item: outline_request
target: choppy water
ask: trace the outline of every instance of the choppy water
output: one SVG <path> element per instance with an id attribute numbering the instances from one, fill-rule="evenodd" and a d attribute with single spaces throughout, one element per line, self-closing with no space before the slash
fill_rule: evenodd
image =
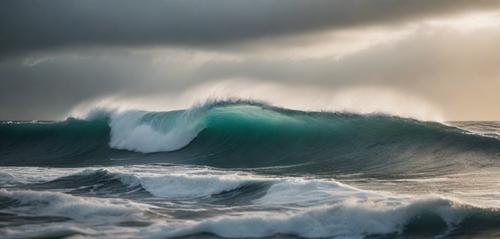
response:
<path id="1" fill-rule="evenodd" d="M 7 238 L 51 237 L 152 238 L 249 238 L 395 238 L 418 237 L 500 237 L 500 139 L 500 122 L 454 122 L 445 124 L 418 121 L 383 115 L 362 115 L 339 113 L 291 111 L 252 102 L 215 102 L 186 110 L 167 112 L 147 112 L 139 111 L 117 112 L 96 111 L 84 119 L 70 119 L 60 122 L 1 122 L 0 130 L 0 236 Z"/>

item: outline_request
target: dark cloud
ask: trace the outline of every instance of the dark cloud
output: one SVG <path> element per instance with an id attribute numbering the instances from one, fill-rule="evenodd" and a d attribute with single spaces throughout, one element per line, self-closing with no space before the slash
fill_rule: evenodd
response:
<path id="1" fill-rule="evenodd" d="M 22 58 L 10 59 L 0 63 L 0 74 L 1 78 L 0 91 L 0 119 L 18 119 L 22 120 L 37 119 L 55 119 L 63 116 L 71 107 L 85 99 L 102 96 L 111 92 L 118 92 L 127 88 L 134 88 L 138 91 L 141 87 L 141 82 L 151 81 L 153 69 L 150 58 L 138 57 L 133 57 L 125 52 L 114 52 L 107 51 L 106 54 L 88 52 L 83 55 L 62 54 L 56 55 L 51 55 L 47 58 L 33 59 L 34 63 Z"/>
<path id="2" fill-rule="evenodd" d="M 293 84 L 307 85 L 323 89 L 340 90 L 352 87 L 364 86 L 391 87 L 415 94 L 429 100 L 444 109 L 447 119 L 460 120 L 489 120 L 500 119 L 500 113 L 497 109 L 500 101 L 500 70 L 497 65 L 500 60 L 500 32 L 487 28 L 465 33 L 443 29 L 428 29 L 424 28 L 392 43 L 378 45 L 338 59 L 332 57 L 293 59 L 285 57 L 267 57 L 238 55 L 238 60 L 228 60 L 223 57 L 211 56 L 201 64 L 194 64 L 192 58 L 185 56 L 190 54 L 189 50 L 171 51 L 163 57 L 168 61 L 155 62 L 157 56 L 152 52 L 134 53 L 109 49 L 70 53 L 50 54 L 47 59 L 42 56 L 28 61 L 20 57 L 0 63 L 0 75 L 2 79 L 0 86 L 0 119 L 54 119 L 62 116 L 78 103 L 98 97 L 119 93 L 123 96 L 145 96 L 162 93 L 174 95 L 188 88 L 205 83 L 226 79 L 252 79 L 286 85 L 293 87 Z"/>
<path id="3" fill-rule="evenodd" d="M 152 0 L 55 0 L 48 1 L 36 0 L 1 0 L 0 5 L 0 57 L 30 51 L 56 48 L 90 46 L 134 46 L 167 45 L 213 46 L 281 35 L 296 34 L 327 29 L 343 28 L 360 25 L 387 23 L 395 23 L 438 14 L 450 14 L 467 10 L 485 9 L 500 6 L 500 0 L 405 0 L 315 0 L 311 1 L 295 0 Z"/>
<path id="4" fill-rule="evenodd" d="M 500 72 L 498 66 L 500 59 L 500 32 L 494 27 L 463 34 L 445 29 L 423 29 L 390 43 L 377 45 L 342 58 L 301 56 L 292 59 L 279 55 L 293 48 L 304 48 L 306 44 L 320 44 L 330 40 L 340 44 L 350 39 L 322 38 L 323 30 L 354 30 L 356 37 L 363 37 L 364 31 L 374 25 L 391 30 L 411 28 L 423 23 L 418 20 L 477 10 L 499 9 L 500 1 L 492 0 L 479 1 L 461 0 L 344 0 L 159 0 L 2 0 L 0 6 L 0 119 L 58 119 L 74 106 L 82 101 L 115 94 L 125 96 L 141 96 L 161 93 L 174 94 L 200 84 L 224 79 L 245 78 L 291 85 L 295 83 L 333 90 L 358 86 L 392 86 L 427 98 L 446 109 L 451 119 L 500 119 L 500 114 L 496 109 L 500 100 Z M 190 58 L 190 53 L 203 55 L 200 64 L 198 56 Z M 171 46 L 165 49 L 155 49 L 153 46 Z M 410 26 L 397 24 L 415 22 Z"/>

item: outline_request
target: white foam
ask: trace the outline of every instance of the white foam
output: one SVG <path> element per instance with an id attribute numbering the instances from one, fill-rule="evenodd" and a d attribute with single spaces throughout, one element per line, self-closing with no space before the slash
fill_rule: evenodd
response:
<path id="1" fill-rule="evenodd" d="M 155 196 L 173 199 L 183 199 L 205 197 L 216 194 L 235 189 L 247 183 L 267 181 L 272 179 L 260 177 L 250 174 L 239 172 L 225 171 L 221 171 L 204 168 L 189 168 L 170 166 L 171 167 L 151 166 L 131 166 L 133 167 L 87 168 L 83 169 L 79 168 L 50 168 L 28 167 L 0 167 L 0 182 L 9 183 L 17 182 L 24 183 L 41 183 L 72 175 L 82 176 L 89 175 L 99 172 L 107 172 L 113 175 L 123 183 L 132 187 L 140 186 Z"/>
<path id="2" fill-rule="evenodd" d="M 50 216 L 59 216 L 82 220 L 86 219 L 113 220 L 122 220 L 141 217 L 142 213 L 147 209 L 144 205 L 123 200 L 117 199 L 107 199 L 84 197 L 78 197 L 58 192 L 47 192 L 23 190 L 13 191 L 4 189 L 0 189 L 0 197 L 7 197 L 15 200 L 22 205 L 15 208 L 16 212 L 20 213 Z"/>
<path id="3" fill-rule="evenodd" d="M 175 220 L 168 223 L 157 223 L 138 235 L 152 237 L 172 237 L 190 235 L 200 233 L 213 233 L 220 236 L 232 238 L 263 237 L 281 234 L 294 235 L 307 238 L 338 237 L 361 238 L 367 235 L 395 233 L 400 233 L 409 221 L 425 212 L 437 214 L 451 227 L 459 223 L 467 213 L 467 207 L 456 206 L 454 201 L 436 196 L 420 197 L 384 194 L 375 192 L 361 190 L 332 180 L 297 178 L 267 178 L 255 175 L 235 175 L 229 172 L 217 171 L 200 171 L 194 170 L 175 175 L 166 175 L 159 177 L 138 177 L 139 183 L 159 195 L 167 197 L 191 197 L 209 195 L 236 187 L 244 183 L 265 181 L 273 183 L 264 196 L 255 200 L 251 205 L 257 209 L 249 213 L 232 213 L 194 221 L 188 220 Z M 287 210 L 265 210 L 272 207 L 287 208 Z"/>
<path id="4" fill-rule="evenodd" d="M 191 142 L 201 130 L 193 119 L 189 118 L 189 112 L 182 113 L 164 123 L 160 128 L 153 127 L 150 123 L 143 121 L 143 117 L 148 113 L 140 111 L 126 111 L 112 114 L 110 123 L 111 133 L 110 147 L 118 149 L 124 149 L 138 152 L 147 153 L 178 150 Z"/>
<path id="5" fill-rule="evenodd" d="M 7 183 L 40 183 L 49 181 L 54 179 L 78 172 L 82 169 L 60 168 L 55 168 L 33 167 L 0 167 L 0 180 Z"/>
<path id="6" fill-rule="evenodd" d="M 400 233 L 410 221 L 425 213 L 434 213 L 445 221 L 450 228 L 457 224 L 472 210 L 457 201 L 435 196 L 420 197 L 388 194 L 362 190 L 332 180 L 288 177 L 272 178 L 241 172 L 217 170 L 208 168 L 172 167 L 149 165 L 138 166 L 116 167 L 105 169 L 123 182 L 131 186 L 140 185 L 156 196 L 171 199 L 189 199 L 208 196 L 240 187 L 248 183 L 268 182 L 272 184 L 265 195 L 244 206 L 235 206 L 237 210 L 219 208 L 212 213 L 201 215 L 194 220 L 175 217 L 175 210 L 180 204 L 172 203 L 174 211 L 161 210 L 157 213 L 153 210 L 154 206 L 136 203 L 123 199 L 108 199 L 74 196 L 58 192 L 18 191 L 0 189 L 0 197 L 6 197 L 16 200 L 21 205 L 1 211 L 20 215 L 55 216 L 69 217 L 77 221 L 68 221 L 68 229 L 51 224 L 48 228 L 25 227 L 27 232 L 20 228 L 14 228 L 7 235 L 58 235 L 76 233 L 92 236 L 117 237 L 121 231 L 123 237 L 165 238 L 190 235 L 200 233 L 211 233 L 224 237 L 236 238 L 263 237 L 283 234 L 311 238 L 334 237 L 362 238 L 367 235 L 395 233 Z M 149 224 L 144 227 L 116 227 L 116 223 L 138 219 Z M 110 227 L 103 230 L 107 234 L 100 234 L 99 230 L 86 231 L 82 225 L 87 225 L 96 222 Z M 78 173 L 82 175 L 95 173 L 99 168 L 90 168 Z M 53 169 L 62 171 L 58 174 L 71 172 L 75 169 Z M 30 169 L 31 172 L 44 173 L 42 169 Z M 200 208 L 190 208 L 195 211 Z"/>
<path id="7" fill-rule="evenodd" d="M 398 203 L 382 201 L 362 200 L 354 198 L 333 205 L 308 208 L 294 212 L 274 212 L 264 211 L 241 215 L 219 216 L 200 221 L 181 222 L 176 225 L 158 225 L 153 229 L 148 229 L 157 237 L 173 237 L 201 233 L 213 233 L 222 237 L 237 238 L 273 236 L 279 234 L 294 235 L 309 238 L 338 237 L 361 238 L 367 235 L 379 234 L 400 233 L 411 219 L 418 216 L 425 209 L 438 215 L 451 226 L 457 223 L 462 219 L 466 212 L 466 208 L 456 208 L 447 200 L 436 198 L 420 199 L 406 204 L 403 200 Z"/>
<path id="8" fill-rule="evenodd" d="M 14 176 L 6 172 L 0 172 L 0 182 L 3 183 L 11 183 L 16 181 Z"/>
<path id="9" fill-rule="evenodd" d="M 69 238 L 78 238 L 74 236 L 77 235 L 94 236 L 98 235 L 98 231 L 88 228 L 83 228 L 67 223 L 62 222 L 57 225 L 38 224 L 31 224 L 19 226 L 11 228 L 7 228 L 3 233 L 3 238 L 7 239 L 36 238 L 65 238 L 71 236 L 73 236 Z"/>
<path id="10" fill-rule="evenodd" d="M 343 200 L 346 198 L 351 197 L 364 198 L 370 195 L 375 197 L 375 193 L 369 193 L 332 180 L 307 179 L 301 178 L 289 178 L 273 184 L 268 190 L 265 196 L 256 200 L 256 203 L 268 205 L 277 204 L 294 204 L 306 206 L 309 205 L 316 205 L 320 203 Z"/>
<path id="11" fill-rule="evenodd" d="M 170 173 L 167 175 L 160 174 L 142 173 L 131 174 L 119 173 L 117 174 L 122 182 L 131 186 L 135 186 L 139 184 L 146 190 L 155 196 L 173 199 L 184 199 L 206 197 L 216 194 L 235 189 L 249 182 L 261 181 L 263 179 L 258 179 L 243 175 L 229 173 L 227 174 L 213 174 L 209 171 L 207 171 L 202 175 L 198 175 L 196 171 L 192 172 L 180 172 Z"/>

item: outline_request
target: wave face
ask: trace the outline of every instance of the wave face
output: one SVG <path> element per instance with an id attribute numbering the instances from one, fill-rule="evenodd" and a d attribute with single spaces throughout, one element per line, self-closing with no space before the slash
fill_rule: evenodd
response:
<path id="1" fill-rule="evenodd" d="M 164 112 L 127 111 L 119 113 L 107 112 L 96 114 L 83 120 L 71 118 L 62 122 L 52 122 L 6 123 L 0 124 L 0 165 L 48 166 L 101 165 L 153 162 L 160 163 L 181 163 L 214 166 L 224 168 L 247 168 L 280 167 L 278 171 L 321 173 L 394 173 L 438 171 L 455 171 L 470 167 L 480 167 L 491 164 L 500 155 L 500 143 L 498 139 L 468 133 L 460 129 L 433 122 L 424 122 L 384 115 L 361 115 L 344 113 L 310 112 L 295 111 L 272 107 L 261 103 L 238 101 L 210 102 L 187 110 Z"/>

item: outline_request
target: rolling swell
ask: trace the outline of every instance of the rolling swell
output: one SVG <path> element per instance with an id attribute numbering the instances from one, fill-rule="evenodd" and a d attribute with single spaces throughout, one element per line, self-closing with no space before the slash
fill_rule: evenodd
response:
<path id="1" fill-rule="evenodd" d="M 165 238 L 191 236 L 203 238 L 208 234 L 230 238 L 267 237 L 289 235 L 293 238 L 346 238 L 393 238 L 449 236 L 463 236 L 494 237 L 500 218 L 498 209 L 466 203 L 458 199 L 432 195 L 409 196 L 362 190 L 333 180 L 292 177 L 265 177 L 233 171 L 225 171 L 198 168 L 143 166 L 147 168 L 121 167 L 110 169 L 86 169 L 42 183 L 28 184 L 24 188 L 0 189 L 0 209 L 10 212 L 23 211 L 22 216 L 43 215 L 54 221 L 85 220 L 91 221 L 104 220 L 119 224 L 134 222 L 148 230 L 137 227 L 138 231 L 127 231 L 137 237 L 148 231 L 147 236 Z M 173 204 L 160 204 L 169 216 L 146 218 L 157 206 L 153 203 L 171 199 Z M 194 211 L 170 211 L 171 207 L 177 209 L 187 201 Z M 211 212 L 203 215 L 195 205 Z M 240 214 L 237 210 L 244 210 L 251 213 Z M 92 185 L 94 190 L 82 190 Z M 112 188 L 117 192 L 104 192 Z M 169 221 L 169 217 L 178 217 L 173 221 Z M 133 200 L 144 200 L 140 204 Z M 28 220 L 42 220 L 32 217 Z"/>
<path id="2" fill-rule="evenodd" d="M 227 168 L 265 168 L 270 171 L 283 171 L 318 174 L 323 173 L 366 173 L 377 174 L 415 172 L 443 172 L 458 171 L 470 167 L 482 167 L 495 164 L 500 157 L 500 140 L 466 133 L 459 129 L 432 122 L 425 122 L 384 115 L 362 115 L 345 113 L 307 112 L 287 110 L 253 102 L 235 101 L 209 103 L 186 110 L 163 112 L 130 111 L 121 113 L 109 112 L 103 115 L 82 120 L 71 118 L 63 122 L 40 123 L 0 123 L 0 164 L 5 165 L 55 166 L 124 164 L 146 162 L 196 164 Z"/>
<path id="3" fill-rule="evenodd" d="M 274 215 L 264 211 L 257 211 L 243 216 L 229 215 L 219 215 L 198 220 L 179 221 L 173 225 L 168 222 L 168 217 L 154 222 L 149 221 L 144 217 L 152 210 L 146 205 L 113 198 L 78 197 L 58 192 L 43 192 L 27 190 L 12 190 L 0 189 L 0 209 L 7 209 L 17 207 L 24 212 L 23 220 L 35 223 L 50 222 L 60 223 L 72 220 L 102 220 L 120 225 L 133 222 L 141 226 L 129 228 L 124 232 L 135 237 L 170 238 L 186 237 L 207 238 L 207 234 L 230 238 L 247 238 L 252 237 L 281 238 L 286 235 L 290 238 L 425 238 L 444 236 L 490 238 L 497 237 L 496 232 L 500 218 L 499 211 L 474 207 L 446 199 L 438 198 L 425 198 L 395 205 L 390 202 L 379 202 L 374 205 L 372 201 L 364 202 L 341 202 L 333 205 L 307 208 L 291 213 L 275 213 Z M 85 236 L 103 236 L 94 230 L 82 230 L 66 231 L 77 227 L 68 227 L 64 225 L 48 231 L 38 227 L 26 227 L 25 231 L 7 231 L 7 238 L 24 238 L 28 235 L 42 235 L 46 237 L 61 237 L 61 229 L 65 236 L 81 234 Z M 37 217 L 30 216 L 38 214 L 51 216 Z M 57 236 L 52 234 L 57 231 Z"/>

